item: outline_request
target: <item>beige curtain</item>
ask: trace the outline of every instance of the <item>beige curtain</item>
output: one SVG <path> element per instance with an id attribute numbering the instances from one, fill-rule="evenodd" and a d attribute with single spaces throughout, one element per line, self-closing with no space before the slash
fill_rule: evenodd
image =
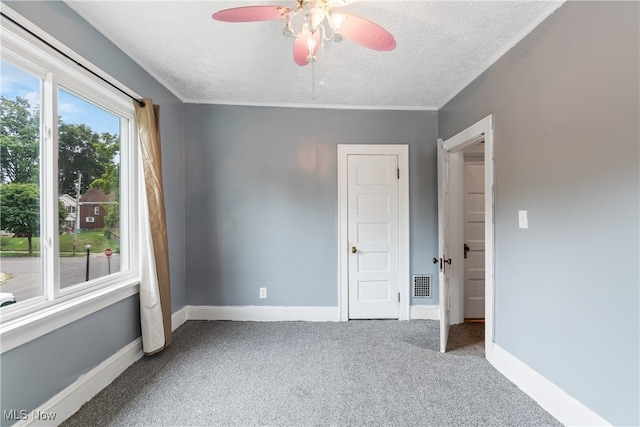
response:
<path id="1" fill-rule="evenodd" d="M 143 237 L 141 241 L 143 256 L 142 274 L 140 291 L 143 350 L 148 355 L 156 353 L 171 344 L 171 311 L 168 245 L 162 175 L 162 167 L 159 122 L 159 106 L 154 106 L 151 99 L 144 99 L 144 107 L 134 100 L 141 150 L 141 156 L 146 194 L 146 210 L 140 218 L 148 218 L 148 225 L 143 223 Z M 145 249 L 147 240 L 153 248 Z"/>

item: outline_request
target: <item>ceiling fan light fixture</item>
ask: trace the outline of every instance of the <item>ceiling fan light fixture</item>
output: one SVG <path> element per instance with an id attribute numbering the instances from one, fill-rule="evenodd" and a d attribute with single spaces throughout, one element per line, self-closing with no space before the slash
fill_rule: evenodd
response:
<path id="1" fill-rule="evenodd" d="M 333 8 L 346 5 L 349 0 L 293 0 L 294 7 L 290 8 L 285 6 L 246 6 L 218 11 L 211 16 L 215 20 L 229 22 L 250 22 L 283 19 L 284 23 L 281 34 L 295 39 L 293 52 L 294 62 L 301 67 L 316 61 L 316 56 L 318 45 L 328 41 L 340 42 L 345 39 L 367 48 L 380 51 L 392 50 L 397 46 L 393 35 L 379 25 L 360 17 L 346 13 L 336 13 Z"/>
<path id="2" fill-rule="evenodd" d="M 306 41 L 309 53 L 306 59 L 308 63 L 311 63 L 316 61 L 315 51 L 317 44 L 317 42 L 314 34 L 310 34 Z"/>
<path id="3" fill-rule="evenodd" d="M 285 26 L 282 31 L 283 35 L 286 37 L 295 37 L 295 34 L 292 28 L 290 27 Z"/>
<path id="4" fill-rule="evenodd" d="M 295 33 L 292 28 L 291 25 L 291 15 L 292 14 L 288 13 L 287 14 L 283 14 L 284 22 L 284 26 L 282 31 L 284 36 L 289 37 L 295 37 Z"/>
<path id="5" fill-rule="evenodd" d="M 339 32 L 341 27 L 347 17 L 343 14 L 337 13 L 332 13 L 328 15 L 328 21 L 331 27 L 335 32 Z"/>

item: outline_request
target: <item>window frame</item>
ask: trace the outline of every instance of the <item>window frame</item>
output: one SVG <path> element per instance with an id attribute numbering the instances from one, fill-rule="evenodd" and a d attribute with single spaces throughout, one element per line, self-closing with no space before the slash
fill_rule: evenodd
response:
<path id="1" fill-rule="evenodd" d="M 139 188 L 139 158 L 135 112 L 131 99 L 36 39 L 8 20 L 2 19 L 0 57 L 41 79 L 42 100 L 40 112 L 40 154 L 41 278 L 43 295 L 0 309 L 0 336 L 2 353 L 123 299 L 138 293 L 140 277 L 138 240 L 139 226 L 137 203 Z M 58 202 L 58 110 L 58 88 L 69 91 L 120 117 L 121 146 L 120 151 L 120 201 L 122 237 L 127 244 L 120 246 L 122 271 L 60 289 Z M 99 69 L 4 4 L 2 12 L 91 69 Z M 129 93 L 134 93 L 101 70 L 100 74 Z"/>

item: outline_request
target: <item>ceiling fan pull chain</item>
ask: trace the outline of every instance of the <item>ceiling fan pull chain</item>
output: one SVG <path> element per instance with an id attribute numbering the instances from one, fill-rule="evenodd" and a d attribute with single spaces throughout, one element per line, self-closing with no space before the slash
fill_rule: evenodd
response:
<path id="1" fill-rule="evenodd" d="M 311 62 L 312 70 L 312 91 L 311 95 L 312 99 L 314 99 L 316 98 L 315 87 L 315 62 L 313 62 L 312 64 Z"/>

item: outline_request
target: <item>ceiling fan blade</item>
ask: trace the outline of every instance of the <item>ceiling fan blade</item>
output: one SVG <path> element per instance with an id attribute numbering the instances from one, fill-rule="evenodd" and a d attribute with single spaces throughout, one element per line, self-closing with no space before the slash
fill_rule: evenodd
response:
<path id="1" fill-rule="evenodd" d="M 295 39 L 293 52 L 294 60 L 299 66 L 305 66 L 310 62 L 306 61 L 309 54 L 309 47 L 307 42 L 310 37 L 314 37 L 316 41 L 315 46 L 313 50 L 313 54 L 316 54 L 321 41 L 320 38 L 320 32 L 318 31 L 314 34 L 307 30 L 304 30 L 300 36 Z"/>
<path id="2" fill-rule="evenodd" d="M 271 6 L 266 5 L 262 6 L 248 6 L 221 10 L 213 14 L 212 17 L 215 20 L 227 22 L 249 22 L 273 20 L 280 19 L 285 14 L 289 13 L 291 9 L 287 7 L 277 6 Z"/>
<path id="3" fill-rule="evenodd" d="M 393 50 L 396 46 L 396 42 L 392 34 L 380 26 L 368 20 L 354 15 L 346 14 L 341 14 L 346 17 L 339 30 L 340 33 L 347 39 L 364 47 L 379 51 L 388 51 Z"/>

